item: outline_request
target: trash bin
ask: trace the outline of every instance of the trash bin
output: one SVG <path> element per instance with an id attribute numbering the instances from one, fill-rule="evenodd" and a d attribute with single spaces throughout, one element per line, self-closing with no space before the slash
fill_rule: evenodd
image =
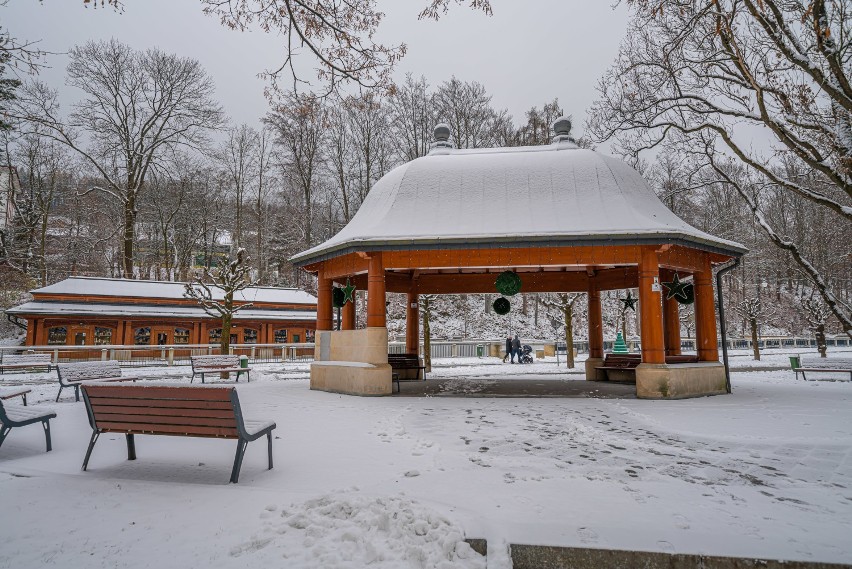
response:
<path id="1" fill-rule="evenodd" d="M 240 365 L 241 368 L 248 368 L 249 359 L 248 356 L 244 355 L 240 355 L 239 357 Z M 238 379 L 241 374 L 242 376 L 242 372 L 237 372 Z"/>
<path id="2" fill-rule="evenodd" d="M 800 364 L 800 357 L 801 356 L 798 355 L 794 356 L 789 356 L 790 364 L 791 364 L 791 368 L 794 369 L 801 367 Z"/>
<path id="3" fill-rule="evenodd" d="M 477 357 L 481 359 L 484 355 L 484 345 L 482 344 L 477 344 L 476 349 Z"/>

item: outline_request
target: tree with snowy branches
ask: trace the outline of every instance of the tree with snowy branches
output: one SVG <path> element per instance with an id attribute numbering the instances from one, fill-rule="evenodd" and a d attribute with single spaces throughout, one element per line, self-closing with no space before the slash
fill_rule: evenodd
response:
<path id="1" fill-rule="evenodd" d="M 551 309 L 555 309 L 559 315 L 555 317 L 551 317 L 553 322 L 563 327 L 566 346 L 567 367 L 570 369 L 574 368 L 574 339 L 573 328 L 575 305 L 578 300 L 586 296 L 585 293 L 558 293 L 554 295 L 542 295 L 539 300 L 542 304 Z"/>
<path id="2" fill-rule="evenodd" d="M 817 345 L 817 349 L 821 358 L 827 357 L 827 346 L 825 332 L 825 325 L 831 313 L 823 302 L 819 298 L 812 295 L 810 298 L 801 298 L 800 302 L 804 310 L 805 316 L 810 326 L 814 333 Z"/>
<path id="3" fill-rule="evenodd" d="M 743 318 L 748 321 L 750 327 L 754 358 L 755 362 L 760 360 L 760 350 L 758 340 L 758 324 L 772 316 L 775 311 L 770 307 L 764 305 L 759 297 L 748 297 L 734 307 L 737 313 Z"/>
<path id="4" fill-rule="evenodd" d="M 217 269 L 213 270 L 205 269 L 201 278 L 196 278 L 185 284 L 184 297 L 195 300 L 208 315 L 221 320 L 220 354 L 229 354 L 230 344 L 230 333 L 233 317 L 239 311 L 252 306 L 251 302 L 236 304 L 234 298 L 237 293 L 250 287 L 256 286 L 257 282 L 250 280 L 251 265 L 244 249 L 239 249 L 234 259 Z M 221 292 L 222 298 L 217 298 Z"/>

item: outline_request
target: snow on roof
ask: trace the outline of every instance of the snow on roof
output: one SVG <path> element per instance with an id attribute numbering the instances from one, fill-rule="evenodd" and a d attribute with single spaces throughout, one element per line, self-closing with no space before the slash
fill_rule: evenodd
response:
<path id="1" fill-rule="evenodd" d="M 184 299 L 183 295 L 185 283 L 179 282 L 153 281 L 88 277 L 70 277 L 62 281 L 31 291 L 32 294 L 56 294 L 125 297 L 167 299 Z M 304 291 L 293 288 L 263 287 L 249 287 L 235 296 L 236 300 L 263 303 L 292 304 L 302 304 L 315 305 L 317 301 L 316 297 Z M 219 291 L 217 299 L 223 298 L 220 289 L 213 289 Z"/>
<path id="2" fill-rule="evenodd" d="M 742 245 L 710 235 L 689 225 L 665 207 L 639 173 L 620 160 L 563 141 L 544 146 L 463 150 L 443 148 L 395 168 L 376 183 L 353 219 L 333 238 L 290 259 L 299 266 L 356 250 L 466 247 L 471 244 L 506 246 L 593 244 L 678 243 L 737 256 L 747 251 Z"/>
<path id="3" fill-rule="evenodd" d="M 212 318 L 199 307 L 189 306 L 159 306 L 116 304 L 86 303 L 70 303 L 39 301 L 32 301 L 22 305 L 6 310 L 8 314 L 77 316 L 153 317 L 160 318 Z M 234 320 L 312 321 L 316 319 L 316 311 L 279 310 L 247 308 L 239 311 L 234 316 Z"/>

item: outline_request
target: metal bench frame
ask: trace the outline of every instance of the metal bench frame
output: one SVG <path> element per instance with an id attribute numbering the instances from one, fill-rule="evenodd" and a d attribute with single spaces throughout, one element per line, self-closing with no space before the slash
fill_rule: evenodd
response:
<path id="1" fill-rule="evenodd" d="M 7 414 L 2 401 L 0 401 L 0 448 L 6 437 L 12 428 L 24 426 L 41 422 L 45 434 L 46 446 L 46 452 L 50 452 L 52 448 L 49 422 L 51 418 L 56 418 L 56 413 L 52 411 L 47 411 L 43 414 L 39 416 L 35 416 L 19 421 L 11 419 Z"/>
<path id="2" fill-rule="evenodd" d="M 417 376 L 415 379 L 407 378 L 400 378 L 400 374 L 392 371 L 392 393 L 394 384 L 398 393 L 400 388 L 399 381 L 425 381 L 425 365 L 421 365 L 418 354 L 406 353 L 404 354 L 388 354 L 388 362 L 391 366 L 392 370 L 406 370 L 417 369 Z"/>
<path id="3" fill-rule="evenodd" d="M 801 372 L 803 380 L 807 380 L 806 372 L 817 373 L 850 373 L 850 381 L 852 381 L 852 360 L 844 358 L 841 359 L 825 359 L 806 361 L 800 360 L 800 366 L 792 369 L 796 375 L 796 381 Z"/>

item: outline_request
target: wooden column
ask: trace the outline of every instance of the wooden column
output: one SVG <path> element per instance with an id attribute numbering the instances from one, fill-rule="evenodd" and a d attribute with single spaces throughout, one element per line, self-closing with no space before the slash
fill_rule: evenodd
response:
<path id="1" fill-rule="evenodd" d="M 661 298 L 661 292 L 653 290 L 656 278 L 657 289 L 661 289 L 659 282 L 659 267 L 658 255 L 654 247 L 643 247 L 641 254 L 638 268 L 639 286 L 639 299 L 641 330 L 642 362 L 652 364 L 665 364 L 665 355 Z"/>
<path id="2" fill-rule="evenodd" d="M 681 355 L 681 342 L 679 312 L 679 303 L 674 299 L 667 299 L 664 288 L 661 297 L 662 295 L 664 330 L 665 355 Z M 670 282 L 674 275 L 674 271 L 666 270 L 660 272 L 662 282 Z"/>
<path id="3" fill-rule="evenodd" d="M 600 293 L 592 279 L 590 279 L 588 294 L 588 329 L 589 351 L 589 358 L 604 358 L 603 342 L 602 315 Z"/>
<path id="4" fill-rule="evenodd" d="M 382 252 L 375 252 L 370 254 L 369 259 L 368 276 L 367 327 L 386 327 L 386 298 L 385 276 L 382 256 Z"/>
<path id="5" fill-rule="evenodd" d="M 709 361 L 718 362 L 719 360 L 714 299 L 714 292 L 712 284 L 712 270 L 709 258 L 705 253 L 702 264 L 705 270 L 694 273 L 696 344 L 699 361 Z"/>
<path id="6" fill-rule="evenodd" d="M 324 277 L 324 270 L 321 268 L 318 272 L 317 316 L 316 330 L 332 330 L 334 321 L 333 316 L 332 293 L 332 279 Z"/>
<path id="7" fill-rule="evenodd" d="M 353 294 L 351 301 L 346 303 L 341 310 L 341 330 L 354 330 L 356 322 L 356 301 L 357 295 Z"/>
<path id="8" fill-rule="evenodd" d="M 419 354 L 419 296 L 416 291 L 410 291 L 407 295 L 406 320 L 406 353 Z"/>

